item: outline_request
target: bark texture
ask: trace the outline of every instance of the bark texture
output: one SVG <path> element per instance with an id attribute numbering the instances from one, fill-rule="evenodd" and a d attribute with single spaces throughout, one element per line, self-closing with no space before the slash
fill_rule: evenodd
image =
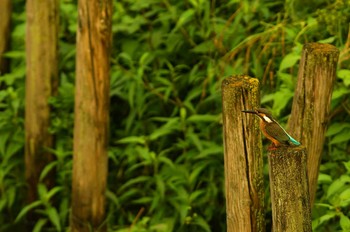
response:
<path id="1" fill-rule="evenodd" d="M 9 68 L 8 66 L 9 64 L 8 60 L 3 56 L 5 52 L 9 49 L 10 41 L 10 26 L 11 22 L 12 4 L 12 0 L 1 0 L 0 3 L 0 55 L 0 75 L 4 74 L 4 73 L 8 72 Z"/>
<path id="2" fill-rule="evenodd" d="M 111 34 L 112 0 L 80 0 L 78 5 L 79 23 L 77 37 L 77 46 L 75 112 L 74 143 L 72 198 L 71 231 L 83 232 L 86 231 L 106 231 L 105 216 L 105 198 L 107 175 L 107 156 L 109 116 L 110 64 Z"/>
<path id="3" fill-rule="evenodd" d="M 259 119 L 253 115 L 243 114 L 242 110 L 255 108 L 259 106 L 260 99 L 259 94 L 259 83 L 257 79 L 246 76 L 233 76 L 224 80 L 222 84 L 223 122 L 224 136 L 224 148 L 226 195 L 227 229 L 228 232 L 239 231 L 265 231 L 264 208 L 264 195 L 263 174 L 262 170 L 263 166 L 261 136 L 259 128 Z"/>
<path id="4" fill-rule="evenodd" d="M 307 168 L 307 158 L 306 149 L 303 147 L 294 148 L 288 147 L 282 147 L 272 150 L 270 150 L 268 158 L 269 162 L 269 173 L 273 223 L 273 232 L 312 232 L 311 219 L 311 212 L 308 187 Z"/>
<path id="5" fill-rule="evenodd" d="M 313 204 L 317 187 L 317 183 L 320 163 L 322 156 L 323 146 L 329 118 L 331 98 L 334 84 L 336 77 L 336 71 L 339 52 L 337 48 L 329 44 L 309 43 L 304 45 L 302 57 L 299 68 L 298 81 L 293 103 L 291 116 L 289 120 L 289 130 L 292 136 L 302 143 L 307 148 L 308 160 L 309 190 L 310 194 L 311 206 Z"/>
<path id="6" fill-rule="evenodd" d="M 26 106 L 25 117 L 25 150 L 26 178 L 28 185 L 28 199 L 30 203 L 37 199 L 37 187 L 41 172 L 48 163 L 53 160 L 53 156 L 45 149 L 53 147 L 53 136 L 49 133 L 50 117 L 50 106 L 48 103 L 49 98 L 56 93 L 58 78 L 57 64 L 58 18 L 58 0 L 44 1 L 28 0 L 26 4 L 27 25 L 26 32 L 26 91 L 25 102 Z M 44 181 L 49 189 L 53 184 L 53 180 L 48 176 Z"/>

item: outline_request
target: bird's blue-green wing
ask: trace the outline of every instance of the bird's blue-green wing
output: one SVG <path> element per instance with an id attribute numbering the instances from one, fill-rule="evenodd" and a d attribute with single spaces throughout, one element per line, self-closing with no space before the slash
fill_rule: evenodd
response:
<path id="1" fill-rule="evenodd" d="M 284 128 L 281 126 L 276 122 L 276 124 L 278 124 L 278 125 L 285 133 L 288 137 L 289 139 L 288 140 L 293 144 L 297 146 L 301 145 L 301 143 L 299 142 L 286 132 Z"/>
<path id="2" fill-rule="evenodd" d="M 290 142 L 297 146 L 298 146 L 302 144 L 296 140 L 288 134 L 287 135 L 289 136 Z"/>
<path id="3" fill-rule="evenodd" d="M 282 127 L 277 123 L 267 123 L 265 126 L 266 133 L 275 139 L 282 143 L 283 143 L 287 144 L 290 139 L 288 135 Z"/>

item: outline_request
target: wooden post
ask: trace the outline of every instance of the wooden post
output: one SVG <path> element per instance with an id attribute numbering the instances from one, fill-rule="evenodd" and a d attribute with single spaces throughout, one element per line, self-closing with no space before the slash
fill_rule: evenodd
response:
<path id="1" fill-rule="evenodd" d="M 304 46 L 299 68 L 298 81 L 293 103 L 291 116 L 289 120 L 289 130 L 291 134 L 307 148 L 308 158 L 308 165 L 309 187 L 311 206 L 313 204 L 317 187 L 318 172 L 322 154 L 325 135 L 329 118 L 331 98 L 334 82 L 336 78 L 336 71 L 339 52 L 337 48 L 329 44 L 309 43 Z"/>
<path id="2" fill-rule="evenodd" d="M 58 78 L 57 63 L 58 59 L 57 43 L 58 45 L 58 0 L 50 1 L 27 0 L 26 5 L 27 28 L 26 29 L 26 65 L 25 126 L 25 166 L 26 170 L 25 174 L 28 185 L 28 199 L 29 203 L 37 200 L 37 187 L 40 175 L 44 167 L 54 159 L 53 155 L 45 149 L 53 147 L 53 136 L 49 133 L 50 117 L 50 106 L 48 102 L 50 97 L 56 93 Z M 54 180 L 50 174 L 44 181 L 48 189 L 53 186 Z M 36 219 L 30 214 L 31 222 L 36 224 Z"/>
<path id="3" fill-rule="evenodd" d="M 273 223 L 273 232 L 312 232 L 311 219 L 311 210 L 309 198 L 307 171 L 307 158 L 306 149 L 302 147 L 293 148 L 289 147 L 282 147 L 270 151 L 268 156 L 269 164 L 269 169 L 270 187 L 272 207 Z"/>
<path id="4" fill-rule="evenodd" d="M 9 48 L 10 36 L 10 25 L 12 9 L 12 0 L 1 0 L 0 3 L 0 55 L 0 75 L 2 75 L 5 73 L 9 70 L 8 65 L 8 61 L 3 55 L 8 49 Z"/>
<path id="5" fill-rule="evenodd" d="M 257 79 L 246 76 L 234 76 L 226 79 L 222 82 L 223 125 L 224 129 L 224 148 L 225 174 L 227 225 L 227 232 L 240 231 L 265 231 L 264 208 L 264 194 L 263 175 L 262 171 L 263 165 L 261 137 L 259 129 L 259 119 L 253 115 L 248 115 L 240 112 L 245 109 L 252 109 L 258 107 L 260 99 L 259 96 L 259 83 Z"/>
<path id="6" fill-rule="evenodd" d="M 112 23 L 112 0 L 79 0 L 78 7 L 78 15 L 79 19 L 77 36 L 76 75 L 75 110 L 74 143 L 73 169 L 72 184 L 72 199 L 71 232 L 106 231 L 105 204 L 105 197 L 107 180 L 108 164 L 107 150 L 108 146 L 109 108 L 110 76 L 110 56 L 112 37 L 111 29 Z"/>

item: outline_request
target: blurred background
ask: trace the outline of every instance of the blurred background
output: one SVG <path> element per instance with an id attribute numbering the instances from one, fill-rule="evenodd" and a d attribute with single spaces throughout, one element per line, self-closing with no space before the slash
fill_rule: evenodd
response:
<path id="1" fill-rule="evenodd" d="M 303 43 L 312 42 L 330 43 L 340 50 L 337 78 L 332 99 L 331 122 L 327 131 L 316 196 L 316 203 L 313 209 L 313 231 L 350 231 L 350 163 L 349 159 L 350 121 L 350 63 L 350 2 L 345 0 L 315 0 L 311 1 L 291 0 L 282 1 L 258 0 L 233 0 L 229 1 L 213 0 L 121 0 L 114 2 L 112 31 L 113 38 L 110 80 L 110 129 L 107 204 L 107 222 L 109 231 L 121 232 L 126 231 L 226 231 L 223 148 L 221 113 L 221 82 L 226 77 L 237 74 L 246 74 L 258 78 L 261 84 L 261 104 L 270 110 L 284 127 L 290 113 Z M 52 107 L 50 131 L 56 139 L 56 145 L 51 150 L 57 158 L 43 170 L 56 169 L 56 180 L 54 192 L 41 187 L 38 202 L 27 205 L 25 198 L 26 184 L 24 174 L 24 140 L 25 78 L 26 70 L 25 47 L 26 19 L 24 0 L 12 0 L 10 43 L 3 55 L 6 59 L 0 74 L 0 231 L 12 231 L 23 226 L 23 217 L 30 211 L 38 211 L 40 218 L 35 227 L 37 231 L 66 231 L 69 225 L 72 171 L 75 67 L 77 20 L 77 1 L 61 0 L 59 4 L 59 86 L 57 96 L 47 99 Z M 271 227 L 267 161 L 265 162 L 266 214 L 268 232 Z"/>

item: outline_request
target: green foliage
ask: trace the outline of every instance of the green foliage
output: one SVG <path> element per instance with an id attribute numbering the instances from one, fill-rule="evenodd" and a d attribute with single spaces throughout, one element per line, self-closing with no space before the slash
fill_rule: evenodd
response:
<path id="1" fill-rule="evenodd" d="M 11 32 L 11 44 L 14 49 L 4 55 L 11 60 L 11 72 L 0 76 L 0 231 L 4 231 L 13 229 L 12 224 L 24 203 L 25 196 L 23 194 L 25 189 L 23 152 L 24 148 L 24 120 L 23 116 L 24 98 L 24 78 L 25 72 L 23 35 L 25 30 L 23 7 L 17 6 L 13 6 L 13 29 Z"/>
<path id="2" fill-rule="evenodd" d="M 52 206 L 51 202 L 53 197 L 62 190 L 62 187 L 58 186 L 54 187 L 49 191 L 47 190 L 45 185 L 41 183 L 38 186 L 38 190 L 39 200 L 33 202 L 27 205 L 20 211 L 15 220 L 15 223 L 17 223 L 23 219 L 26 214 L 34 209 L 45 218 L 48 218 L 45 220 L 39 220 L 35 223 L 34 230 L 39 230 L 39 228 L 43 227 L 47 222 L 51 222 L 51 223 L 55 229 L 55 231 L 61 231 L 61 221 L 59 213 L 58 213 L 56 208 Z M 40 209 L 39 206 L 44 206 Z M 66 213 L 64 216 L 67 217 Z"/>
<path id="3" fill-rule="evenodd" d="M 314 213 L 315 217 L 312 224 L 314 230 L 320 230 L 321 232 L 322 227 L 330 228 L 338 230 L 347 231 L 350 229 L 350 215 L 348 209 L 350 205 L 350 170 L 349 168 L 350 162 L 348 161 L 343 164 L 348 171 L 333 181 L 330 175 L 321 172 L 319 180 L 319 184 L 322 188 L 326 194 L 322 196 L 321 201 L 325 203 L 317 203 L 315 206 L 316 209 Z M 338 221 L 339 219 L 339 224 L 331 226 L 330 222 Z M 326 165 L 321 166 L 321 171 L 326 171 Z M 327 222 L 329 223 L 327 226 Z"/>
<path id="4" fill-rule="evenodd" d="M 111 66 L 109 167 L 107 199 L 107 223 L 111 231 L 224 231 L 226 222 L 224 192 L 223 154 L 221 120 L 221 100 L 220 85 L 223 78 L 229 75 L 245 73 L 260 79 L 262 91 L 262 104 L 271 108 L 274 114 L 285 120 L 291 106 L 297 75 L 297 64 L 300 58 L 303 44 L 312 41 L 335 44 L 341 51 L 338 76 L 332 100 L 332 111 L 321 168 L 315 209 L 313 213 L 313 227 L 315 231 L 348 231 L 350 226 L 349 202 L 350 166 L 348 158 L 350 126 L 349 115 L 350 76 L 349 61 L 348 21 L 350 6 L 346 1 L 339 0 L 333 3 L 322 1 L 206 1 L 202 0 L 174 1 L 145 0 L 141 1 L 123 0 L 115 1 L 113 19 L 113 45 Z M 24 48 L 25 28 L 24 0 L 15 0 L 13 4 L 13 18 L 11 36 L 12 50 L 5 54 L 11 61 L 11 72 L 0 76 L 0 231 L 10 231 L 25 227 L 25 216 L 30 212 L 36 212 L 41 218 L 34 223 L 34 231 L 60 231 L 68 228 L 71 184 L 75 64 L 75 45 L 77 25 L 77 1 L 71 0 L 60 1 L 59 64 L 60 84 L 57 96 L 48 99 L 53 109 L 50 130 L 56 137 L 56 146 L 50 149 L 57 158 L 42 171 L 42 179 L 51 169 L 56 169 L 56 187 L 47 190 L 41 182 L 38 187 L 39 199 L 26 206 L 23 156 L 24 150 L 24 102 L 25 52 Z"/>

